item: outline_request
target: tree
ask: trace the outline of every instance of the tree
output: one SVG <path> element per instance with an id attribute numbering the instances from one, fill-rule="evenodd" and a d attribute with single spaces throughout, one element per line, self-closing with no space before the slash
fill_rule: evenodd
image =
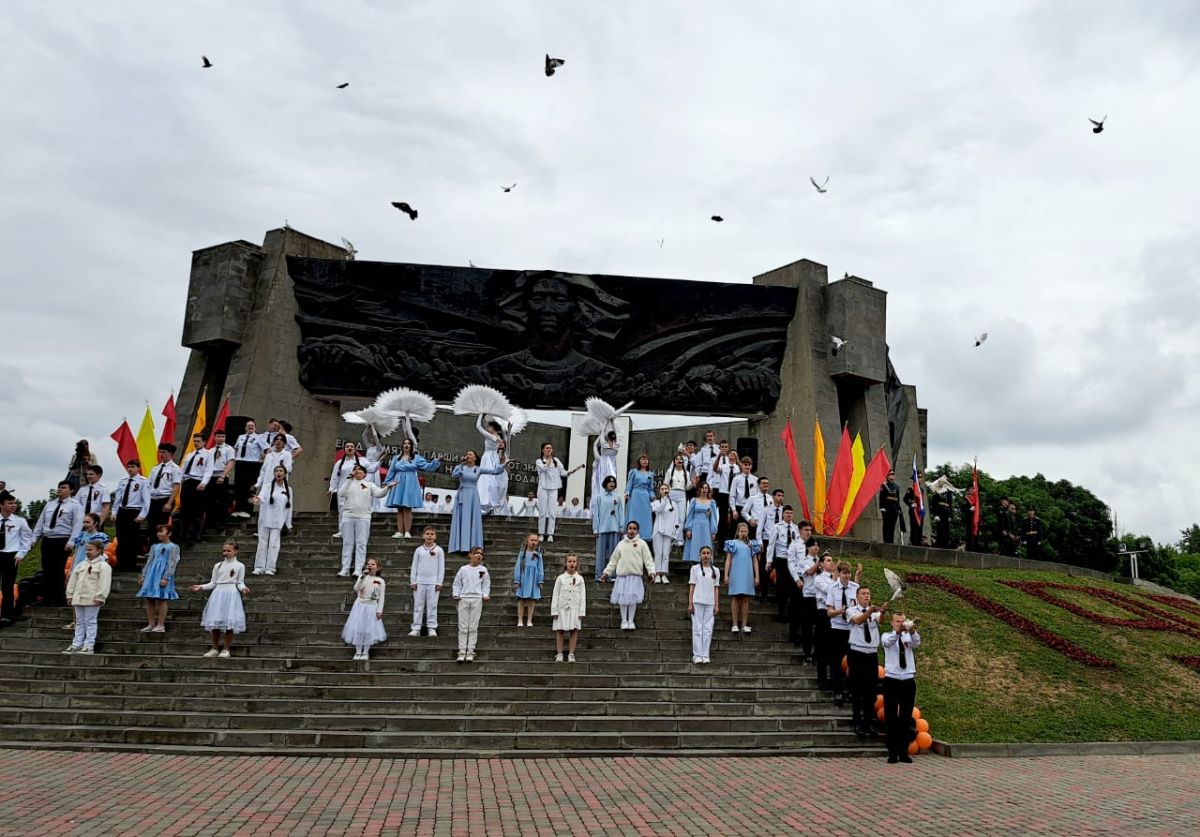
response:
<path id="1" fill-rule="evenodd" d="M 1181 538 L 1177 545 L 1179 552 L 1183 554 L 1196 555 L 1200 555 L 1200 525 L 1194 523 L 1189 527 L 1181 531 Z"/>
<path id="2" fill-rule="evenodd" d="M 28 505 L 28 513 L 26 517 L 29 522 L 31 527 L 35 526 L 37 521 L 40 517 L 44 508 L 48 502 L 54 499 L 57 495 L 57 491 L 51 490 L 46 498 L 33 501 Z"/>
<path id="3" fill-rule="evenodd" d="M 1179 552 L 1173 544 L 1156 545 L 1150 537 L 1126 534 L 1117 542 L 1123 552 L 1138 552 L 1137 559 L 1139 576 L 1146 580 L 1176 589 L 1180 581 L 1177 566 Z M 1128 572 L 1127 564 L 1117 566 L 1120 572 Z M 1119 561 L 1128 562 L 1128 557 L 1119 556 Z"/>

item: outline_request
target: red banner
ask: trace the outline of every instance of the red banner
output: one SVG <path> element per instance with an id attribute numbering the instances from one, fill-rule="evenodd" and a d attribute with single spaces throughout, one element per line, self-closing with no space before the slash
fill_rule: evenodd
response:
<path id="1" fill-rule="evenodd" d="M 160 443 L 175 443 L 176 427 L 176 407 L 174 398 L 172 393 L 160 413 L 166 418 L 160 438 Z M 148 470 L 153 465 L 147 465 Z"/>
<path id="2" fill-rule="evenodd" d="M 802 513 L 804 519 L 811 520 L 809 501 L 806 493 L 799 463 L 790 419 L 788 419 L 785 428 L 780 437 L 784 442 L 788 458 L 792 481 L 797 491 Z"/>
<path id="3" fill-rule="evenodd" d="M 843 534 L 849 531 L 868 504 L 877 498 L 878 493 L 892 467 L 882 445 L 866 468 L 858 493 L 852 505 L 843 530 Z"/>
<path id="4" fill-rule="evenodd" d="M 206 448 L 210 449 L 215 446 L 215 434 L 218 430 L 225 431 L 225 424 L 229 414 L 229 402 L 227 394 L 214 421 L 206 444 Z"/>
<path id="5" fill-rule="evenodd" d="M 129 460 L 140 460 L 138 449 L 133 432 L 125 420 L 110 436 L 117 445 L 117 454 L 123 468 Z M 149 471 L 149 465 L 144 470 Z"/>
<path id="6" fill-rule="evenodd" d="M 842 510 L 845 504 L 852 476 L 853 467 L 852 444 L 846 424 L 843 429 L 826 499 L 823 534 L 835 535 L 838 529 Z"/>

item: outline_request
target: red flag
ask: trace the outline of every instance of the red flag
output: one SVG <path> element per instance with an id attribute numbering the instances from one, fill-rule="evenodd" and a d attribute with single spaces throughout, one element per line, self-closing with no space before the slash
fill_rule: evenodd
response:
<path id="1" fill-rule="evenodd" d="M 166 418 L 160 439 L 160 443 L 174 443 L 176 431 L 176 407 L 174 398 L 172 392 L 163 408 L 161 414 Z"/>
<path id="2" fill-rule="evenodd" d="M 977 537 L 979 533 L 981 516 L 977 469 L 977 462 L 973 467 L 972 487 L 968 495 L 968 499 L 972 507 L 972 532 L 973 536 Z"/>
<path id="3" fill-rule="evenodd" d="M 836 534 L 848 493 L 853 471 L 852 442 L 849 436 L 847 426 L 843 424 L 843 429 L 826 499 L 823 533 L 827 535 Z"/>
<path id="4" fill-rule="evenodd" d="M 122 466 L 131 460 L 140 460 L 138 449 L 134 435 L 126 420 L 109 436 L 116 442 L 118 457 Z M 148 472 L 150 466 L 146 465 L 143 471 Z"/>
<path id="5" fill-rule="evenodd" d="M 803 518 L 811 520 L 809 504 L 799 463 L 790 419 L 788 419 L 784 430 L 780 435 L 785 444 L 792 480 L 797 490 L 801 507 Z"/>
<path id="6" fill-rule="evenodd" d="M 227 394 L 213 423 L 205 448 L 212 449 L 215 445 L 215 434 L 218 430 L 225 431 L 225 424 L 229 414 L 229 401 Z"/>
<path id="7" fill-rule="evenodd" d="M 878 493 L 886 478 L 888 473 L 892 470 L 890 461 L 881 446 L 866 468 L 860 487 L 842 530 L 843 534 L 850 529 L 869 503 L 877 498 Z"/>

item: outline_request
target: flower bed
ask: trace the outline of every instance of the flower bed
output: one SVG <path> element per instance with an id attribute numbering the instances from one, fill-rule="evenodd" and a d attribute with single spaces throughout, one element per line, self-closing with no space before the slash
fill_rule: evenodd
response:
<path id="1" fill-rule="evenodd" d="M 1200 627 L 1175 614 L 1164 611 L 1154 606 L 1113 591 L 1083 585 L 1044 581 L 1025 581 L 1001 580 L 1001 584 L 1021 591 L 1094 622 L 1117 627 L 1161 631 L 1172 631 L 1200 639 Z M 1050 591 L 1055 589 L 1072 591 L 1088 595 L 1135 614 L 1140 618 L 1119 618 L 1096 613 L 1078 604 L 1055 595 Z"/>
<path id="2" fill-rule="evenodd" d="M 1167 595 L 1146 593 L 1145 595 L 1151 599 L 1174 609 L 1186 611 L 1198 616 L 1200 616 L 1200 604 L 1178 597 Z"/>
<path id="3" fill-rule="evenodd" d="M 1200 672 L 1200 656 L 1174 655 L 1170 658 L 1182 664 L 1192 668 L 1198 672 Z"/>
<path id="4" fill-rule="evenodd" d="M 926 574 L 907 574 L 906 583 L 931 586 L 953 594 L 979 609 L 1008 624 L 1022 633 L 1041 642 L 1069 659 L 1094 667 L 1103 668 L 1116 668 L 1115 663 L 1090 652 L 1067 639 L 1035 624 L 1000 603 L 938 575 Z"/>

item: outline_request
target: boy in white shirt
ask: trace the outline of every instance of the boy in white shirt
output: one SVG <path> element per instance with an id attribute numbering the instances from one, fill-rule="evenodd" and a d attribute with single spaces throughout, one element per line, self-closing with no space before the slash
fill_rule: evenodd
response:
<path id="1" fill-rule="evenodd" d="M 903 612 L 895 612 L 891 618 L 892 631 L 880 637 L 884 651 L 885 677 L 883 683 L 885 722 L 887 733 L 888 763 L 912 763 L 907 751 L 909 743 L 909 721 L 915 701 L 916 684 L 915 677 L 916 667 L 914 649 L 921 644 L 920 634 L 915 630 L 915 620 L 908 620 Z"/>
<path id="2" fill-rule="evenodd" d="M 846 618 L 850 625 L 849 636 L 848 666 L 852 705 L 852 714 L 855 733 L 861 737 L 868 735 L 876 690 L 878 667 L 878 651 L 880 636 L 880 622 L 887 607 L 886 603 L 881 607 L 871 605 L 871 592 L 868 588 L 859 586 L 855 602 L 847 609 Z"/>
<path id="3" fill-rule="evenodd" d="M 475 649 L 478 637 L 478 630 L 483 602 L 490 600 L 490 576 L 486 567 L 482 565 L 484 550 L 480 547 L 473 547 L 469 553 L 469 563 L 458 570 L 452 588 L 453 597 L 458 603 L 458 662 L 473 662 L 475 657 Z"/>
<path id="4" fill-rule="evenodd" d="M 423 544 L 415 549 L 410 574 L 410 583 L 414 599 L 412 624 L 409 636 L 414 637 L 420 636 L 423 621 L 428 630 L 428 637 L 436 637 L 438 624 L 438 597 L 444 584 L 445 566 L 445 552 L 436 542 L 437 531 L 433 526 L 425 526 L 423 533 Z"/>
<path id="5" fill-rule="evenodd" d="M 847 655 L 849 648 L 849 634 L 850 626 L 846 619 L 846 613 L 849 607 L 855 600 L 858 587 L 857 581 L 850 581 L 851 568 L 848 562 L 842 561 L 837 564 L 837 578 L 829 589 L 825 603 L 830 620 L 828 639 L 828 657 L 832 687 L 839 706 L 849 697 L 841 664 L 842 658 Z M 861 562 L 858 566 L 858 575 L 861 576 L 862 568 Z"/>

